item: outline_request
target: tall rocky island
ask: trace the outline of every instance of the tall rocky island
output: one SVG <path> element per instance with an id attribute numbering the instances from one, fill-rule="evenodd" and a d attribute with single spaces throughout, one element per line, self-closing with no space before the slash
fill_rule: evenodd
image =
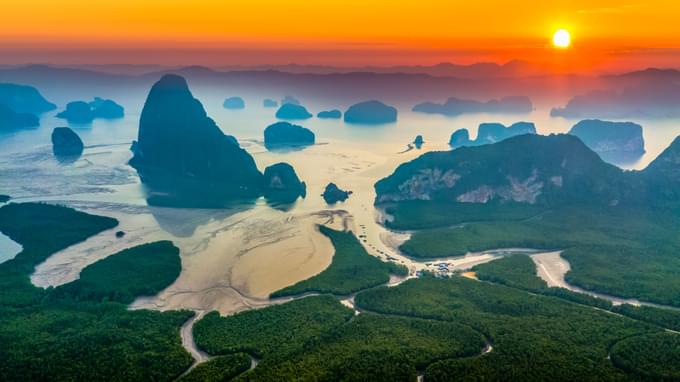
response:
<path id="1" fill-rule="evenodd" d="M 643 155 L 645 152 L 642 126 L 631 122 L 617 122 L 598 120 L 582 120 L 572 127 L 569 134 L 579 137 L 587 146 L 600 155 L 602 159 L 614 163 L 635 160 Z"/>
<path id="2" fill-rule="evenodd" d="M 507 127 L 499 123 L 482 123 L 479 125 L 477 137 L 474 141 L 470 139 L 468 130 L 463 128 L 455 131 L 450 137 L 449 145 L 455 148 L 465 146 L 476 146 L 489 144 L 501 141 L 514 136 L 526 134 L 536 134 L 535 124 L 529 122 L 517 122 Z"/>
<path id="3" fill-rule="evenodd" d="M 133 143 L 133 157 L 129 162 L 138 172 L 142 181 L 151 189 L 148 203 L 160 205 L 215 207 L 225 205 L 229 200 L 257 198 L 266 191 L 263 175 L 258 169 L 253 158 L 230 137 L 224 134 L 212 119 L 208 117 L 200 101 L 194 98 L 185 79 L 179 76 L 169 74 L 163 76 L 151 89 L 141 113 L 138 140 Z"/>

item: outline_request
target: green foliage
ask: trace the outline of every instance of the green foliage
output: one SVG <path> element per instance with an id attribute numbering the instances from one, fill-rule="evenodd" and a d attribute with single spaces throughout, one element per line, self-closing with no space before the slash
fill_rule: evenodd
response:
<path id="1" fill-rule="evenodd" d="M 417 231 L 400 249 L 410 256 L 418 258 L 434 258 L 450 256 L 461 256 L 468 252 L 474 252 L 492 249 L 506 248 L 563 249 L 578 245 L 609 243 L 617 242 L 628 245 L 636 245 L 638 240 L 651 239 L 655 236 L 668 236 L 671 232 L 655 222 L 655 216 L 651 211 L 617 208 L 598 208 L 591 206 L 580 206 L 552 210 L 532 218 L 517 222 L 496 221 L 471 223 L 456 227 Z M 668 223 L 674 218 L 662 215 L 658 216 L 662 222 Z M 670 242 L 679 242 L 676 238 Z"/>
<path id="2" fill-rule="evenodd" d="M 537 275 L 535 263 L 528 255 L 520 254 L 516 254 L 476 266 L 471 270 L 475 271 L 478 279 L 504 285 L 550 296 L 554 296 L 580 304 L 592 306 L 607 310 L 611 309 L 612 305 L 610 301 L 605 300 L 581 293 L 573 292 L 564 288 L 548 287 L 546 283 L 540 278 Z"/>
<path id="3" fill-rule="evenodd" d="M 638 375 L 647 380 L 662 381 L 675 381 L 680 380 L 680 334 L 674 333 L 656 333 L 624 339 L 613 346 L 611 352 L 611 359 L 613 364 L 622 369 Z"/>
<path id="4" fill-rule="evenodd" d="M 391 262 L 386 263 L 373 256 L 369 255 L 352 232 L 335 231 L 324 226 L 319 226 L 320 231 L 332 241 L 335 251 L 331 265 L 321 273 L 311 278 L 272 293 L 271 297 L 291 296 L 308 292 L 329 293 L 340 295 L 347 295 L 360 290 L 380 285 L 388 282 L 391 274 L 403 275 L 408 272 L 405 267 Z"/>
<path id="5" fill-rule="evenodd" d="M 451 226 L 464 223 L 486 221 L 519 221 L 535 216 L 546 210 L 544 207 L 523 203 L 488 203 L 484 204 L 468 203 L 458 203 L 447 201 L 431 201 L 414 200 L 385 205 L 385 211 L 394 219 L 384 222 L 386 226 L 393 229 L 413 230 L 434 228 Z"/>
<path id="6" fill-rule="evenodd" d="M 657 303 L 680 306 L 680 279 L 674 276 L 680 271 L 680 259 L 676 254 L 680 249 L 680 237 L 674 227 L 680 226 L 680 220 L 672 211 L 626 208 L 621 207 L 601 208 L 590 206 L 574 207 L 552 210 L 529 219 L 515 222 L 504 221 L 472 223 L 457 227 L 422 230 L 415 233 L 399 248 L 407 255 L 418 258 L 434 258 L 465 255 L 465 253 L 502 248 L 564 249 L 562 256 L 571 263 L 571 271 L 566 275 L 566 280 L 585 289 L 625 297 L 633 297 Z"/>
<path id="7" fill-rule="evenodd" d="M 178 312 L 128 311 L 124 305 L 113 303 L 85 303 L 54 302 L 33 307 L 3 312 L 0 322 L 0 338 L 3 344 L 0 348 L 0 373 L 4 381 L 75 380 L 91 381 L 172 380 L 189 367 L 193 361 L 190 355 L 183 349 L 178 333 L 179 326 L 192 316 L 192 312 Z"/>
<path id="8" fill-rule="evenodd" d="M 551 207 L 589 203 L 606 206 L 613 200 L 624 201 L 640 201 L 644 196 L 646 183 L 638 181 L 636 174 L 626 172 L 605 162 L 577 138 L 569 135 L 556 135 L 544 136 L 533 134 L 527 134 L 509 138 L 494 144 L 471 147 L 463 147 L 450 151 L 428 152 L 413 160 L 402 164 L 389 176 L 377 182 L 375 186 L 377 203 L 406 200 L 423 199 L 454 203 L 462 195 L 485 188 L 493 190 L 492 199 L 507 201 L 518 200 L 508 195 L 513 187 L 511 179 L 529 184 L 529 188 L 541 184 L 539 193 L 535 193 L 537 206 Z"/>
<path id="9" fill-rule="evenodd" d="M 0 376 L 3 381 L 83 380 L 92 381 L 173 380 L 190 366 L 193 360 L 180 343 L 179 328 L 193 313 L 185 311 L 173 312 L 129 311 L 127 306 L 116 302 L 75 301 L 71 296 L 47 292 L 32 285 L 28 278 L 35 266 L 53 253 L 117 225 L 117 220 L 87 214 L 65 207 L 33 203 L 6 205 L 0 209 L 0 230 L 23 246 L 23 251 L 14 258 L 0 265 Z M 123 300 L 129 300 L 134 292 L 141 290 L 137 270 L 121 268 L 127 266 L 134 268 L 137 264 L 137 255 L 145 254 L 145 249 L 132 249 L 90 266 L 84 272 L 84 279 L 79 288 L 66 284 L 63 289 L 112 294 Z M 157 265 L 161 266 L 162 277 L 155 278 L 154 289 L 163 288 L 159 281 L 168 279 L 167 265 L 179 262 L 176 250 L 170 251 L 171 244 L 167 243 L 144 248 L 164 249 L 164 255 L 140 262 L 142 269 Z M 115 290 L 119 286 L 125 290 L 124 294 L 116 295 Z M 120 283 L 107 286 L 107 282 Z"/>
<path id="10" fill-rule="evenodd" d="M 353 315 L 352 311 L 339 303 L 337 299 L 327 296 L 315 296 L 292 301 L 288 303 L 265 308 L 246 311 L 232 316 L 222 317 L 215 311 L 208 314 L 194 325 L 193 332 L 196 343 L 200 348 L 211 354 L 219 355 L 240 352 L 246 352 L 259 358 L 275 354 L 286 353 L 292 348 L 298 348 L 305 342 L 332 328 L 342 325 Z"/>
<path id="11" fill-rule="evenodd" d="M 659 308 L 648 306 L 634 306 L 627 304 L 623 304 L 618 306 L 613 307 L 612 311 L 638 320 L 647 322 L 661 326 L 661 327 L 677 331 L 680 331 L 680 310 L 675 310 Z"/>
<path id="12" fill-rule="evenodd" d="M 106 301 L 117 301 L 123 303 L 131 303 L 137 296 L 146 295 L 155 295 L 175 280 L 181 272 L 181 261 L 179 255 L 179 249 L 169 241 L 161 241 L 137 246 L 117 253 L 86 267 L 81 273 L 79 279 L 54 289 L 54 296 L 71 296 L 79 300 Z"/>
<path id="13" fill-rule="evenodd" d="M 394 288 L 378 288 L 358 294 L 354 300 L 359 308 L 373 312 L 454 322 L 472 327 L 485 335 L 493 345 L 493 350 L 485 356 L 444 360 L 432 364 L 426 368 L 425 380 L 431 381 L 476 380 L 512 380 L 531 381 L 554 380 L 560 381 L 579 380 L 621 380 L 628 377 L 624 372 L 612 366 L 607 357 L 609 346 L 626 337 L 654 332 L 655 328 L 603 311 L 570 303 L 551 297 L 530 294 L 517 289 L 455 277 L 448 279 L 437 279 L 429 278 L 410 280 Z"/>
<path id="14" fill-rule="evenodd" d="M 266 358 L 251 372 L 244 375 L 242 379 L 256 381 L 287 380 L 314 380 L 377 381 L 416 380 L 416 370 L 422 370 L 431 363 L 440 359 L 471 356 L 480 354 L 485 344 L 484 338 L 480 334 L 468 327 L 456 323 L 398 317 L 384 317 L 368 313 L 361 314 L 346 325 L 341 326 L 307 343 L 297 351 L 285 357 Z"/>
<path id="15" fill-rule="evenodd" d="M 650 247 L 644 248 L 632 248 L 628 246 L 612 245 L 591 245 L 574 247 L 564 251 L 561 255 L 571 264 L 571 270 L 565 277 L 568 282 L 586 289 L 628 298 L 635 298 L 667 305 L 680 306 L 680 280 L 677 276 L 680 271 L 680 259 L 677 255 L 680 247 L 675 247 L 667 249 Z"/>
<path id="16" fill-rule="evenodd" d="M 0 231 L 23 246 L 23 250 L 15 258 L 0 265 L 0 306 L 26 306 L 37 302 L 45 292 L 30 285 L 29 275 L 37 265 L 43 261 L 53 253 L 84 240 L 89 237 L 105 230 L 115 227 L 118 223 L 115 219 L 87 214 L 63 207 L 37 203 L 25 203 L 21 204 L 11 203 L 0 208 Z"/>
<path id="17" fill-rule="evenodd" d="M 186 375 L 179 379 L 180 382 L 226 382 L 231 380 L 240 374 L 248 370 L 251 365 L 251 359 L 246 353 L 236 353 L 228 355 L 216 357 L 198 365 Z"/>
<path id="18" fill-rule="evenodd" d="M 516 254 L 473 267 L 472 271 L 476 272 L 477 279 L 488 281 L 531 291 L 540 291 L 548 288 L 543 280 L 536 276 L 536 267 L 534 262 L 528 255 Z"/>
<path id="19" fill-rule="evenodd" d="M 417 370 L 422 370 L 433 361 L 454 357 L 462 357 L 480 354 L 485 345 L 484 337 L 470 327 L 453 322 L 449 322 L 401 317 L 385 317 L 368 313 L 354 317 L 353 312 L 341 305 L 337 299 L 327 295 L 309 297 L 265 308 L 243 312 L 230 317 L 221 317 L 214 311 L 195 324 L 194 333 L 198 345 L 212 354 L 228 354 L 246 351 L 262 359 L 256 368 L 239 377 L 244 380 L 367 380 L 386 381 L 415 379 Z"/>

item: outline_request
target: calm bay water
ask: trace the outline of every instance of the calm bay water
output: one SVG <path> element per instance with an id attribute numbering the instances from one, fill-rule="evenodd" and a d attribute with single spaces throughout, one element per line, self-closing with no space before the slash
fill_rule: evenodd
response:
<path id="1" fill-rule="evenodd" d="M 410 105 L 399 105 L 399 119 L 397 123 L 378 126 L 347 125 L 340 120 L 321 120 L 314 118 L 297 123 L 314 131 L 319 144 L 302 150 L 286 152 L 268 152 L 262 145 L 264 127 L 276 121 L 273 109 L 262 108 L 261 98 L 246 98 L 246 110 L 227 110 L 222 108 L 223 97 L 195 91 L 208 113 L 227 134 L 234 135 L 254 157 L 260 169 L 280 161 L 290 162 L 308 186 L 307 197 L 286 208 L 272 208 L 261 200 L 252 205 L 235 207 L 233 211 L 156 208 L 146 207 L 144 187 L 133 169 L 126 165 L 131 156 L 130 143 L 136 138 L 142 99 L 139 95 L 129 98 L 138 100 L 132 105 L 118 99 L 127 108 L 125 119 L 110 121 L 97 120 L 91 126 L 71 126 L 80 135 L 86 146 L 83 156 L 72 164 L 57 163 L 51 152 L 50 135 L 53 127 L 68 125 L 50 113 L 42 116 L 40 128 L 0 136 L 0 193 L 10 194 L 16 201 L 48 201 L 66 204 L 94 213 L 116 217 L 128 235 L 117 241 L 109 231 L 54 256 L 38 269 L 32 280 L 39 286 L 56 285 L 73 280 L 83 267 L 118 250 L 152 240 L 171 239 L 182 249 L 183 272 L 178 281 L 158 296 L 140 302 L 135 306 L 163 309 L 219 310 L 227 313 L 266 303 L 266 296 L 272 291 L 318 273 L 328 265 L 333 252 L 329 242 L 315 230 L 314 225 L 334 220 L 327 210 L 345 211 L 354 230 L 367 238 L 365 244 L 369 252 L 379 257 L 395 254 L 385 239 L 386 230 L 376 222 L 378 213 L 373 206 L 375 182 L 393 171 L 398 164 L 412 159 L 429 150 L 447 150 L 450 133 L 459 128 L 468 128 L 474 138 L 479 123 L 493 121 L 508 124 L 522 120 L 534 122 L 540 134 L 565 133 L 575 122 L 549 116 L 549 109 L 539 109 L 528 115 L 495 115 L 473 114 L 454 118 L 410 112 Z M 640 160 L 624 167 L 642 169 L 680 133 L 680 121 L 634 121 L 643 125 L 647 152 Z M 331 181 L 355 192 L 347 202 L 333 206 L 326 205 L 320 196 L 324 186 Z M 301 99 L 312 113 L 333 108 L 345 110 L 348 105 L 317 104 Z M 417 135 L 423 135 L 425 142 L 423 149 L 400 154 Z M 18 251 L 0 237 L 0 253 Z M 415 267 L 419 265 L 402 258 L 402 262 Z"/>

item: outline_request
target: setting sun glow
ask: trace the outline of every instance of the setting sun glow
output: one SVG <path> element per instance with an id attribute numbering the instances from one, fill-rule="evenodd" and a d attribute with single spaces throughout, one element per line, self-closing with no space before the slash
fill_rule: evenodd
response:
<path id="1" fill-rule="evenodd" d="M 553 44 L 555 47 L 562 48 L 568 48 L 571 42 L 571 40 L 570 33 L 565 29 L 559 29 L 554 33 L 553 38 Z"/>

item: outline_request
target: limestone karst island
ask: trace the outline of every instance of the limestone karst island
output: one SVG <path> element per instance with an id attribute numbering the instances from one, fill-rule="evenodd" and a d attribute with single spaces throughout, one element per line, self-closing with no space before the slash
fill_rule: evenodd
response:
<path id="1" fill-rule="evenodd" d="M 680 4 L 668 1 L 393 1 L 136 1 L 4 1 L 0 13 L 0 382 L 224 382 L 228 381 L 375 382 L 663 382 L 680 381 Z"/>

